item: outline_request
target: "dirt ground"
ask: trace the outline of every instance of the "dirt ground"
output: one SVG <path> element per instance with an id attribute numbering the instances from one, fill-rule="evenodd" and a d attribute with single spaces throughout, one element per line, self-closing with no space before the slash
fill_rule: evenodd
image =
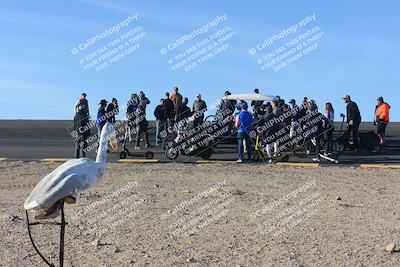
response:
<path id="1" fill-rule="evenodd" d="M 104 179 L 96 186 L 80 194 L 76 205 L 66 205 L 66 218 L 69 223 L 66 229 L 66 266 L 331 266 L 400 266 L 400 253 L 390 253 L 384 250 L 389 243 L 400 244 L 400 194 L 399 171 L 330 167 L 314 169 L 252 165 L 218 164 L 208 165 L 174 164 L 150 165 L 108 164 Z M 0 164 L 0 237 L 1 251 L 0 266 L 44 266 L 28 240 L 23 203 L 38 181 L 55 168 L 59 164 L 4 162 Z M 58 227 L 48 226 L 33 226 L 33 235 L 43 253 L 57 265 Z"/>

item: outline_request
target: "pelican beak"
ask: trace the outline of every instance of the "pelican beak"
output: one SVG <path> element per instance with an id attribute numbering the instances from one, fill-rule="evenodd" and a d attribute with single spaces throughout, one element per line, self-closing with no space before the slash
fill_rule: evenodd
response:
<path id="1" fill-rule="evenodd" d="M 110 142 L 111 147 L 113 150 L 117 150 L 118 148 L 118 143 L 115 135 L 112 135 L 110 138 L 109 142 Z"/>

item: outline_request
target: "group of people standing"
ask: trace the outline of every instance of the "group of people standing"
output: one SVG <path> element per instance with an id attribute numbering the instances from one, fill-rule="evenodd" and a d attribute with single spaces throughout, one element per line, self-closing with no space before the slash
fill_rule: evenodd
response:
<path id="1" fill-rule="evenodd" d="M 305 96 L 299 107 L 296 103 L 296 99 L 292 99 L 286 104 L 284 99 L 277 96 L 271 101 L 266 102 L 257 100 L 251 102 L 252 112 L 248 111 L 248 105 L 246 101 L 240 101 L 223 99 L 219 106 L 219 110 L 230 110 L 225 113 L 235 119 L 231 122 L 237 130 L 239 163 L 243 161 L 245 151 L 248 159 L 252 160 L 252 140 L 249 134 L 256 124 L 277 118 L 290 112 L 291 116 L 286 116 L 282 123 L 271 126 L 268 130 L 268 134 L 273 134 L 287 126 L 291 129 L 287 133 L 292 139 L 300 129 L 305 126 L 306 122 L 299 123 L 303 117 L 310 113 L 320 114 L 315 100 L 310 100 Z M 179 128 L 188 126 L 188 118 L 193 117 L 193 128 L 203 124 L 207 106 L 206 102 L 202 99 L 201 94 L 197 94 L 191 109 L 188 105 L 189 99 L 180 94 L 178 87 L 174 87 L 171 94 L 167 91 L 156 107 L 153 113 L 156 119 L 156 146 L 161 144 L 161 132 L 172 126 Z M 148 122 L 146 118 L 146 109 L 150 101 L 142 90 L 138 94 L 134 93 L 126 105 L 127 129 L 125 139 L 133 140 L 132 135 L 135 134 L 135 149 L 140 149 L 141 140 L 145 142 L 145 147 L 152 147 L 148 135 Z M 77 158 L 86 156 L 86 149 L 88 145 L 86 141 L 90 134 L 89 120 L 90 120 L 89 106 L 87 95 L 83 93 L 75 106 L 74 128 L 77 132 L 75 154 Z M 348 94 L 342 98 L 346 105 L 347 128 L 344 134 L 347 138 L 352 137 L 355 151 L 358 149 L 358 130 L 362 119 L 358 106 Z M 100 101 L 96 119 L 96 124 L 98 136 L 106 122 L 115 123 L 115 118 L 119 113 L 119 106 L 116 98 L 112 98 L 111 103 L 104 99 Z M 385 145 L 386 128 L 389 122 L 390 105 L 384 102 L 383 97 L 378 97 L 375 112 L 375 121 L 381 145 Z M 335 112 L 332 104 L 328 102 L 325 106 L 321 128 L 326 140 L 326 154 L 331 153 L 333 148 L 333 139 Z M 271 159 L 279 155 L 279 143 L 272 141 L 267 147 L 267 154 Z M 255 89 L 254 93 L 259 95 L 259 89 Z M 231 95 L 230 91 L 226 91 L 225 96 Z M 317 146 L 317 153 L 321 147 Z M 237 113 L 234 117 L 235 110 Z"/>
<path id="2" fill-rule="evenodd" d="M 75 154 L 75 158 L 86 157 L 86 155 L 88 144 L 87 139 L 91 136 L 90 129 L 90 118 L 89 105 L 86 93 L 82 93 L 80 98 L 75 105 L 74 110 L 75 110 L 74 123 L 74 129 L 77 135 L 75 136 L 76 140 Z M 119 112 L 119 108 L 117 98 L 113 98 L 109 104 L 105 99 L 100 100 L 99 107 L 97 114 L 96 123 L 98 138 L 100 137 L 100 134 L 103 127 L 107 122 L 115 123 L 115 117 Z"/>
<path id="3" fill-rule="evenodd" d="M 194 116 L 194 127 L 202 124 L 204 120 L 204 115 L 207 109 L 206 101 L 202 100 L 200 93 L 196 97 L 191 110 L 188 106 L 189 99 L 180 95 L 178 87 L 174 87 L 171 94 L 166 92 L 164 98 L 161 99 L 154 111 L 154 115 L 156 119 L 156 145 L 161 145 L 161 139 L 160 133 L 168 127 L 177 123 L 179 127 L 187 127 L 188 118 Z M 148 130 L 149 124 L 146 117 L 146 113 L 147 105 L 151 103 L 142 90 L 138 93 L 133 93 L 126 104 L 127 129 L 125 138 L 130 141 L 136 140 L 134 149 L 140 149 L 141 142 L 144 141 L 146 147 L 152 147 L 149 139 Z M 85 157 L 88 144 L 87 140 L 90 135 L 90 120 L 89 105 L 86 93 L 83 93 L 75 106 L 74 128 L 77 134 L 75 154 L 76 158 Z M 97 134 L 99 138 L 102 129 L 106 122 L 115 123 L 116 117 L 120 112 L 117 98 L 112 98 L 111 103 L 104 99 L 100 101 L 96 119 Z"/>
<path id="4" fill-rule="evenodd" d="M 287 105 L 284 100 L 277 96 L 271 102 L 263 103 L 263 101 L 252 101 L 251 106 L 254 113 L 249 112 L 247 102 L 243 101 L 236 106 L 239 112 L 235 117 L 235 127 L 237 128 L 238 148 L 238 164 L 244 160 L 244 152 L 247 152 L 247 159 L 252 160 L 252 150 L 250 133 L 255 127 L 269 121 L 273 121 L 281 116 L 285 119 L 280 123 L 272 123 L 264 134 L 270 137 L 269 141 L 266 147 L 267 155 L 272 163 L 272 158 L 279 157 L 280 151 L 279 147 L 280 145 L 276 138 L 271 137 L 280 131 L 287 129 L 288 139 L 291 139 L 308 127 L 316 127 L 317 129 L 313 134 L 315 141 L 317 157 L 313 158 L 314 161 L 320 162 L 320 140 L 323 136 L 326 141 L 325 156 L 331 156 L 333 148 L 333 137 L 335 116 L 335 112 L 332 103 L 326 103 L 323 115 L 318 111 L 318 107 L 315 100 L 310 100 L 305 96 L 299 108 L 296 103 L 296 99 L 291 99 Z M 358 152 L 358 132 L 360 124 L 362 120 L 358 104 L 352 101 L 350 95 L 346 95 L 343 98 L 346 107 L 347 128 L 342 137 L 349 141 L 352 136 L 354 150 Z M 375 118 L 377 126 L 377 131 L 380 141 L 381 147 L 385 144 L 386 127 L 389 122 L 389 115 L 390 105 L 384 102 L 383 97 L 378 97 L 375 114 Z M 254 93 L 258 94 L 259 90 L 255 88 Z M 306 115 L 308 115 L 307 120 L 302 120 Z"/>
<path id="5" fill-rule="evenodd" d="M 156 145 L 161 145 L 161 132 L 167 129 L 165 128 L 171 126 L 177 123 L 178 128 L 187 127 L 187 119 L 193 116 L 194 117 L 193 124 L 193 128 L 203 124 L 204 120 L 205 113 L 207 110 L 207 106 L 206 102 L 202 99 L 201 94 L 197 94 L 195 99 L 191 110 L 188 106 L 189 101 L 187 97 L 183 97 L 179 92 L 178 87 L 174 87 L 171 96 L 169 92 L 166 92 L 164 98 L 160 99 L 159 105 L 155 108 L 154 113 L 156 120 Z"/>

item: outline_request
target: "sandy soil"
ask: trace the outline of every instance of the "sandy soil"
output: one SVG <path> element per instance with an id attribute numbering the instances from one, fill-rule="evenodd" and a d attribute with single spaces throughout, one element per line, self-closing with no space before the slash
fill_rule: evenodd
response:
<path id="1" fill-rule="evenodd" d="M 66 266 L 299 266 L 400 266 L 400 253 L 389 253 L 384 250 L 389 243 L 400 243 L 399 221 L 400 217 L 399 170 L 366 170 L 336 167 L 312 169 L 281 167 L 277 168 L 263 165 L 207 165 L 175 164 L 141 165 L 109 164 L 104 178 L 99 185 L 79 195 L 78 204 L 66 206 L 66 217 L 68 221 L 66 240 Z M 0 266 L 44 266 L 30 244 L 25 226 L 25 216 L 22 204 L 38 181 L 58 165 L 37 163 L 3 162 L 0 166 L 0 237 L 1 251 Z M 33 233 L 41 250 L 55 262 L 57 261 L 58 229 L 54 226 L 34 226 Z"/>

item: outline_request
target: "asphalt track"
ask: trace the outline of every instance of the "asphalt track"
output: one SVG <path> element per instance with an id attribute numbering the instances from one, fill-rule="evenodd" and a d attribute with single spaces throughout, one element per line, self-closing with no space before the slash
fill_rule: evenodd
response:
<path id="1" fill-rule="evenodd" d="M 53 121 L 49 120 L 45 121 L 33 120 L 0 120 L 0 158 L 7 158 L 7 160 L 38 161 L 47 158 L 73 158 L 75 145 L 69 133 L 72 125 L 72 121 Z M 373 155 L 364 151 L 356 152 L 345 151 L 339 158 L 341 164 L 400 164 L 400 123 L 391 123 L 387 129 L 387 147 L 378 154 Z M 237 159 L 237 149 L 235 145 L 221 144 L 216 147 L 214 154 L 209 160 L 225 160 L 232 161 Z M 156 154 L 154 158 L 163 161 L 168 161 L 162 148 L 158 147 L 154 147 L 137 152 L 139 153 L 150 150 Z M 290 162 L 312 162 L 312 157 L 304 158 L 290 155 Z M 363 131 L 374 130 L 375 126 L 371 123 L 362 123 L 360 130 Z M 117 161 L 119 158 L 119 151 L 109 153 L 109 161 Z M 191 158 L 182 156 L 176 161 L 185 162 L 198 160 L 201 158 Z M 93 150 L 87 155 L 91 158 L 95 157 Z M 151 143 L 154 144 L 154 134 L 150 134 Z M 128 148 L 133 148 L 133 144 L 128 144 Z M 340 125 L 335 128 L 340 130 Z"/>

